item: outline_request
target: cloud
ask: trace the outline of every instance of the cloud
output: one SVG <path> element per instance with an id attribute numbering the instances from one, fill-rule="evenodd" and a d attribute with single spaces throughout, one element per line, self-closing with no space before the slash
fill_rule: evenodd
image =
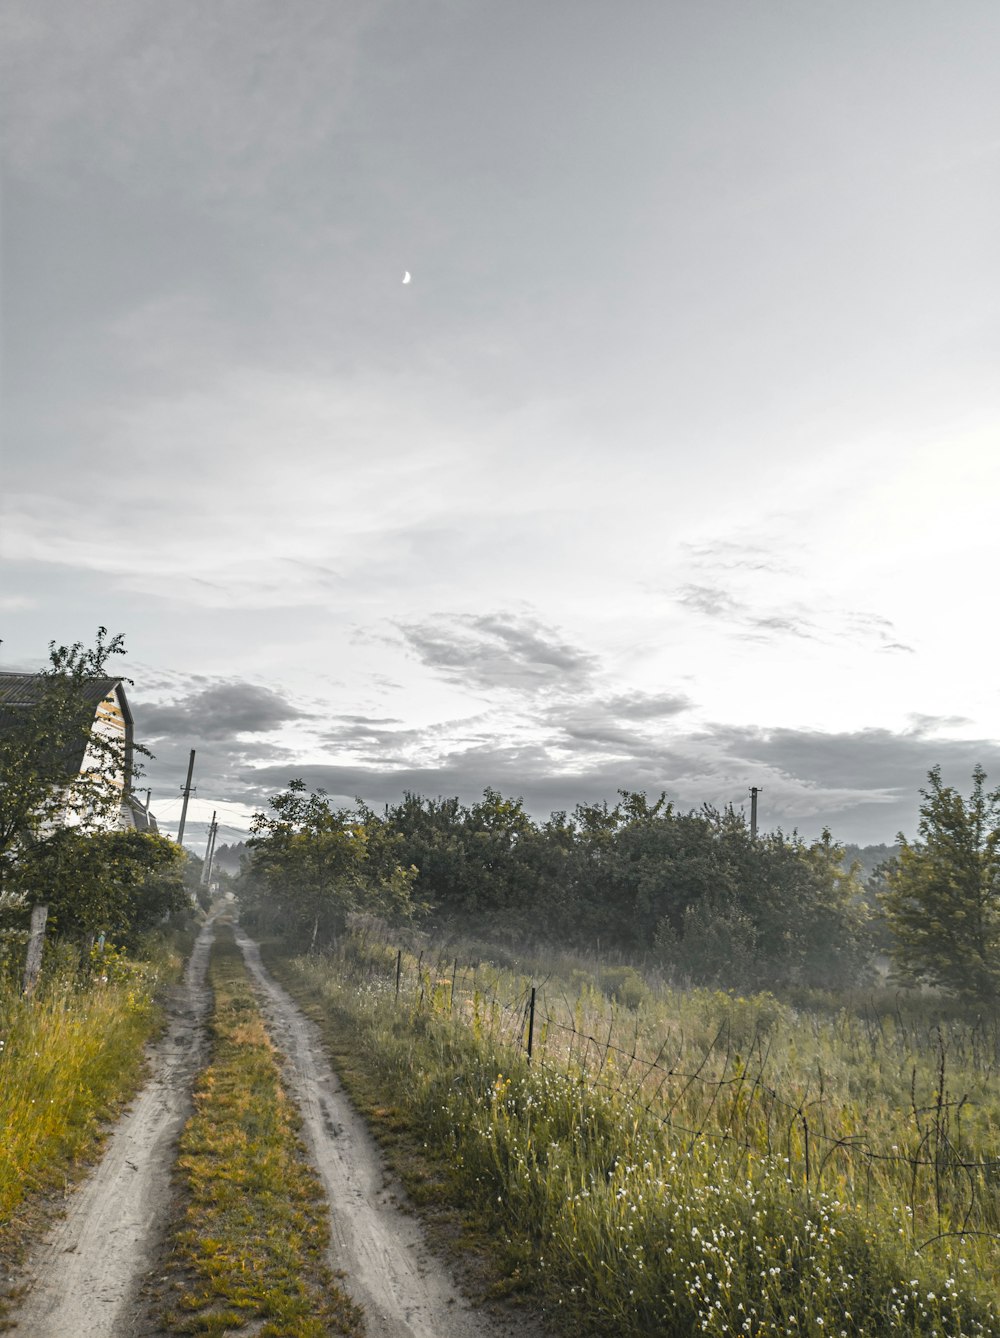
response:
<path id="1" fill-rule="evenodd" d="M 370 764 L 377 761 L 384 765 L 404 764 L 407 752 L 428 738 L 428 731 L 417 728 L 404 728 L 398 719 L 360 716 L 344 716 L 333 722 L 320 736 L 321 743 L 327 748 L 342 753 L 349 753 Z"/>
<path id="2" fill-rule="evenodd" d="M 885 804 L 918 791 L 931 767 L 940 764 L 960 788 L 979 761 L 989 773 L 1000 776 L 1000 745 L 997 741 L 930 737 L 924 729 L 896 732 L 885 729 L 866 729 L 848 732 L 715 725 L 698 732 L 691 740 L 691 746 L 738 758 L 802 785 L 812 785 L 817 791 L 832 790 L 854 793 L 860 802 L 866 794 Z"/>
<path id="3" fill-rule="evenodd" d="M 915 653 L 913 647 L 900 641 L 894 623 L 885 616 L 867 611 L 858 611 L 854 610 L 841 615 L 849 636 L 855 634 L 863 642 L 874 642 L 877 650 L 887 652 Z"/>
<path id="4" fill-rule="evenodd" d="M 786 615 L 772 615 L 768 616 L 751 616 L 745 620 L 752 636 L 756 634 L 755 639 L 767 640 L 776 634 L 786 634 L 805 639 L 817 639 L 817 635 L 812 625 L 806 619 L 798 620 Z"/>
<path id="5" fill-rule="evenodd" d="M 214 684 L 167 703 L 142 705 L 138 701 L 133 706 L 139 736 L 153 743 L 163 740 L 226 740 L 241 735 L 267 733 L 292 720 L 301 718 L 306 714 L 293 706 L 274 690 L 250 683 L 234 680 Z"/>
<path id="6" fill-rule="evenodd" d="M 946 782 L 967 790 L 973 767 L 980 761 L 989 774 L 1000 778 L 1000 744 L 984 740 L 928 739 L 915 734 L 876 730 L 837 733 L 715 725 L 661 742 L 598 727 L 560 730 L 545 739 L 522 742 L 484 739 L 451 748 L 432 761 L 343 763 L 313 762 L 293 767 L 269 764 L 248 767 L 239 775 L 243 793 L 264 796 L 296 776 L 337 796 L 360 797 L 375 807 L 397 801 L 406 790 L 429 796 L 454 795 L 469 803 L 490 786 L 523 798 L 536 819 L 589 802 L 614 801 L 619 789 L 665 792 L 683 810 L 708 803 L 746 807 L 750 784 L 760 788 L 760 812 L 763 829 L 798 829 L 811 838 L 828 825 L 837 839 L 867 843 L 893 840 L 897 831 L 915 832 L 920 790 L 932 765 L 941 764 Z"/>
<path id="7" fill-rule="evenodd" d="M 791 604 L 784 606 L 782 612 L 756 612 L 748 600 L 738 598 L 720 585 L 689 584 L 680 587 L 676 597 L 679 603 L 686 608 L 709 618 L 728 621 L 738 635 L 758 641 L 766 641 L 778 636 L 789 635 L 805 639 L 816 639 L 818 634 L 812 621 L 804 611 Z"/>
<path id="8" fill-rule="evenodd" d="M 685 542 L 680 545 L 681 550 L 689 555 L 691 565 L 701 569 L 713 571 L 745 571 L 781 574 L 791 573 L 793 567 L 774 553 L 774 542 L 742 541 L 718 538 L 697 542 Z"/>
<path id="9" fill-rule="evenodd" d="M 914 712 L 910 713 L 908 717 L 912 723 L 911 733 L 921 736 L 927 736 L 948 729 L 962 728 L 971 724 L 971 720 L 967 717 L 959 715 L 932 715 Z"/>
<path id="10" fill-rule="evenodd" d="M 635 732 L 611 725 L 582 721 L 578 723 L 567 722 L 562 728 L 568 740 L 618 756 L 633 757 L 663 750 L 659 745 Z"/>
<path id="11" fill-rule="evenodd" d="M 650 694 L 638 692 L 615 695 L 598 703 L 611 716 L 636 720 L 649 720 L 673 717 L 691 708 L 694 703 L 685 694 L 673 693 L 665 693 Z"/>
<path id="12" fill-rule="evenodd" d="M 525 691 L 561 690 L 578 692 L 590 682 L 597 665 L 596 657 L 566 642 L 555 630 L 528 616 L 500 615 L 462 615 L 419 624 L 397 623 L 399 630 L 423 664 L 452 681 L 484 689 L 509 688 Z"/>
<path id="13" fill-rule="evenodd" d="M 871 647 L 880 652 L 914 653 L 913 647 L 899 640 L 893 622 L 885 616 L 867 611 L 847 610 L 826 606 L 814 596 L 806 603 L 788 596 L 778 609 L 758 608 L 753 597 L 738 595 L 719 584 L 686 583 L 678 589 L 674 597 L 684 607 L 704 617 L 726 623 L 734 636 L 758 642 L 766 642 L 787 636 L 824 643 L 843 641 Z"/>
<path id="14" fill-rule="evenodd" d="M 685 607 L 710 617 L 737 617 L 745 611 L 746 606 L 739 602 L 727 591 L 718 586 L 711 586 L 696 584 L 687 584 L 681 587 L 677 595 L 678 601 Z"/>

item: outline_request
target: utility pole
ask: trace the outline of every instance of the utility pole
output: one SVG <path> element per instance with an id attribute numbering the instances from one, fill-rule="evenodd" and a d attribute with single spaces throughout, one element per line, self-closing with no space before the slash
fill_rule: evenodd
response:
<path id="1" fill-rule="evenodd" d="M 182 788 L 184 797 L 177 838 L 178 845 L 182 845 L 189 799 L 192 791 L 192 779 L 196 752 L 193 748 L 190 752 L 186 781 Z"/>
<path id="2" fill-rule="evenodd" d="M 751 815 L 750 820 L 751 840 L 756 842 L 757 836 L 757 801 L 760 788 L 755 786 L 750 788 L 751 804 Z"/>
<path id="3" fill-rule="evenodd" d="M 214 810 L 206 844 L 206 851 L 202 874 L 202 882 L 206 885 L 210 885 L 213 860 L 218 827 L 216 819 L 218 813 Z"/>

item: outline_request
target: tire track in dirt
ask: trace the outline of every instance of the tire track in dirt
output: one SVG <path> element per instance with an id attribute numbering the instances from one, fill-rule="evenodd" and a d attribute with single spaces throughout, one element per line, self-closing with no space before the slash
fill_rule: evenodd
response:
<path id="1" fill-rule="evenodd" d="M 204 979 L 214 934 L 211 920 L 201 929 L 186 968 L 178 1001 L 168 1007 L 168 1033 L 151 1049 L 152 1077 L 116 1127 L 96 1170 L 70 1199 L 66 1213 L 31 1256 L 20 1282 L 29 1288 L 27 1297 L 11 1317 L 20 1338 L 129 1338 L 140 1333 L 136 1319 L 138 1289 L 155 1256 L 168 1215 L 176 1141 L 190 1111 L 192 1084 L 207 1055 L 205 1021 L 211 996 Z"/>
<path id="2" fill-rule="evenodd" d="M 482 1338 L 516 1333 L 525 1338 L 534 1326 L 520 1319 L 515 1330 L 474 1309 L 460 1293 L 442 1263 L 430 1252 L 417 1219 L 401 1210 L 386 1183 L 383 1159 L 362 1118 L 354 1109 L 325 1056 L 318 1029 L 264 969 L 256 944 L 237 927 L 235 937 L 258 989 L 273 1042 L 287 1056 L 286 1081 L 302 1115 L 305 1140 L 323 1184 L 330 1207 L 332 1234 L 329 1263 L 345 1273 L 342 1286 L 364 1310 L 368 1338 Z"/>

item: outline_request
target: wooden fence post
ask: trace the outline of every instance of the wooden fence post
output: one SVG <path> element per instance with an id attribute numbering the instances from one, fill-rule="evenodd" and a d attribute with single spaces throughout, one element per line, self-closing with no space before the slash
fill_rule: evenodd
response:
<path id="1" fill-rule="evenodd" d="M 535 1015 L 536 987 L 532 985 L 531 990 L 529 1009 L 527 1049 L 527 1057 L 529 1064 L 532 1058 Z"/>
<path id="2" fill-rule="evenodd" d="M 395 996 L 398 1001 L 400 991 L 401 969 L 401 960 L 402 954 L 400 948 L 397 952 L 395 979 Z"/>
<path id="3" fill-rule="evenodd" d="M 35 905 L 32 909 L 30 924 L 30 931 L 23 980 L 23 992 L 26 996 L 33 991 L 40 970 L 44 941 L 45 929 L 48 913 L 48 904 L 44 905 Z"/>

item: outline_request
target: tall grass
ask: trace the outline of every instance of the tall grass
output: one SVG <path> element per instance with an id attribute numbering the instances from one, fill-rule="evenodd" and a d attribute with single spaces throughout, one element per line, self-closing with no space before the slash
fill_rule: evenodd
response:
<path id="1" fill-rule="evenodd" d="M 103 1122 L 137 1089 L 143 1067 L 143 1046 L 158 1022 L 153 993 L 162 970 L 177 971 L 179 960 L 133 963 L 111 949 L 81 976 L 76 952 L 50 954 L 50 962 L 34 995 L 25 999 L 12 976 L 0 978 L 0 1247 L 14 1244 L 12 1222 L 26 1197 L 64 1183 L 74 1162 L 91 1152 Z"/>
<path id="2" fill-rule="evenodd" d="M 768 996 L 745 999 L 705 992 L 647 991 L 624 1008 L 588 983 L 549 979 L 539 998 L 533 1063 L 524 1055 L 526 981 L 483 964 L 473 972 L 406 961 L 397 998 L 393 954 L 377 945 L 329 962 L 298 958 L 293 975 L 345 1027 L 406 1116 L 450 1167 L 451 1192 L 524 1250 L 537 1287 L 576 1332 L 630 1334 L 879 1334 L 966 1335 L 999 1333 L 997 1244 L 999 1163 L 995 1158 L 1000 1106 L 992 1090 L 1000 1060 L 1000 1040 L 992 1023 L 928 1024 L 891 1006 L 859 1012 L 798 1013 Z"/>

